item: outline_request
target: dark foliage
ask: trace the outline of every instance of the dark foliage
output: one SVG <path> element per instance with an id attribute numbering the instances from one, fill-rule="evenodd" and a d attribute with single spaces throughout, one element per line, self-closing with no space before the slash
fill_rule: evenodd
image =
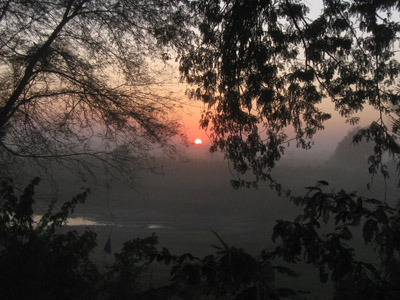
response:
<path id="1" fill-rule="evenodd" d="M 2 299 L 100 299 L 199 299 L 203 297 L 237 299 L 278 299 L 298 294 L 293 290 L 275 288 L 275 271 L 293 275 L 288 269 L 272 266 L 270 262 L 264 258 L 254 258 L 243 250 L 228 246 L 216 232 L 215 234 L 222 246 L 215 246 L 217 253 L 200 259 L 188 253 L 179 256 L 171 254 L 166 248 L 157 249 L 158 241 L 156 236 L 128 241 L 124 243 L 121 253 L 115 253 L 115 262 L 107 266 L 105 272 L 101 274 L 88 256 L 96 245 L 96 234 L 87 229 L 81 234 L 74 230 L 68 231 L 62 228 L 77 204 L 84 202 L 90 191 L 86 190 L 63 205 L 58 213 L 52 213 L 53 204 L 38 221 L 34 221 L 34 190 L 40 179 L 35 178 L 24 190 L 18 198 L 15 194 L 11 180 L 2 180 L 1 194 L 0 219 L 1 224 L 0 247 L 0 271 L 1 276 L 0 287 Z M 142 276 L 154 262 L 163 263 L 171 266 L 171 283 L 165 286 L 147 289 L 141 283 Z"/>
<path id="2" fill-rule="evenodd" d="M 171 256 L 167 251 L 154 256 L 157 260 L 173 264 L 171 271 L 171 278 L 172 284 L 168 286 L 168 291 L 175 291 L 173 295 L 179 299 L 206 299 L 231 299 L 240 300 L 263 299 L 301 299 L 305 291 L 297 291 L 290 288 L 280 288 L 275 285 L 275 274 L 278 272 L 295 278 L 298 275 L 287 268 L 273 265 L 269 257 L 265 256 L 254 257 L 241 249 L 229 246 L 218 234 L 214 232 L 215 235 L 220 242 L 220 246 L 213 246 L 217 250 L 216 254 L 208 255 L 201 259 L 194 257 L 190 254 L 186 254 L 179 256 Z M 164 286 L 162 290 L 167 289 Z"/>
<path id="3" fill-rule="evenodd" d="M 169 95 L 161 88 L 169 78 L 165 62 L 173 57 L 185 45 L 189 44 L 190 36 L 187 25 L 190 21 L 183 1 L 168 0 L 140 1 L 110 0 L 100 1 L 78 0 L 35 1 L 23 0 L 0 1 L 0 161 L 3 174 L 16 166 L 16 162 L 27 165 L 31 164 L 35 174 L 51 166 L 50 162 L 61 164 L 80 176 L 95 174 L 94 160 L 115 176 L 122 173 L 125 180 L 137 169 L 152 167 L 149 152 L 155 145 L 169 154 L 175 153 L 176 148 L 172 137 L 183 137 L 179 123 L 170 114 L 179 103 L 176 97 Z"/>
<path id="4" fill-rule="evenodd" d="M 92 299 L 96 295 L 97 283 L 99 279 L 99 274 L 96 267 L 89 259 L 89 254 L 96 245 L 96 234 L 88 230 L 80 234 L 76 231 L 71 231 L 64 233 L 57 232 L 75 208 L 76 204 L 84 202 L 89 192 L 87 189 L 63 205 L 59 213 L 52 214 L 52 206 L 39 221 L 35 223 L 33 212 L 35 186 L 40 182 L 37 177 L 27 186 L 19 197 L 15 195 L 11 180 L 2 180 L 0 191 L 1 200 L 0 211 L 0 290 L 2 299 Z"/>
<path id="5" fill-rule="evenodd" d="M 104 284 L 101 292 L 106 295 L 106 299 L 113 300 L 134 299 L 140 296 L 138 292 L 141 288 L 140 283 L 141 275 L 147 270 L 149 265 L 151 262 L 151 255 L 157 252 L 156 246 L 158 243 L 157 237 L 153 235 L 150 237 L 142 239 L 137 238 L 130 241 L 124 242 L 121 252 L 115 254 L 115 262 L 111 265 L 107 267 L 107 271 L 104 275 Z"/>
<path id="6" fill-rule="evenodd" d="M 199 43 L 183 54 L 180 67 L 183 77 L 196 88 L 190 94 L 208 104 L 200 125 L 211 130 L 212 151 L 221 150 L 233 164 L 239 176 L 232 181 L 233 187 L 256 186 L 258 181 L 267 180 L 278 192 L 282 188 L 269 174 L 284 152 L 286 144 L 293 140 L 300 147 L 309 148 L 313 136 L 330 116 L 317 106 L 328 96 L 342 115 L 352 124 L 358 121 L 352 116 L 369 104 L 379 112 L 379 119 L 353 137 L 356 143 L 364 139 L 375 142 L 373 155 L 369 157 L 370 173 L 388 176 L 387 167 L 381 162 L 386 151 L 398 157 L 400 152 L 396 137 L 398 121 L 389 129 L 384 116 L 398 113 L 399 95 L 395 85 L 400 69 L 392 46 L 398 38 L 400 26 L 391 13 L 400 9 L 399 1 L 324 1 L 321 14 L 313 20 L 307 18 L 307 5 L 297 0 L 262 1 L 226 1 L 201 0 L 191 3 L 198 15 Z M 85 191 L 64 204 L 59 213 L 53 213 L 53 204 L 37 223 L 34 219 L 34 189 L 39 182 L 36 178 L 16 197 L 11 180 L 4 179 L 0 191 L 0 290 L 2 299 L 199 299 L 203 297 L 237 299 L 275 299 L 303 297 L 302 292 L 275 286 L 275 273 L 295 275 L 290 269 L 274 265 L 272 261 L 278 257 L 289 263 L 303 261 L 318 268 L 321 282 L 333 281 L 335 285 L 334 298 L 339 299 L 397 299 L 400 292 L 400 212 L 384 202 L 345 192 L 325 192 L 327 182 L 321 180 L 317 186 L 308 187 L 307 196 L 291 198 L 294 203 L 303 207 L 303 214 L 293 221 L 277 220 L 272 239 L 282 243 L 272 252 L 264 251 L 256 258 L 242 250 L 229 246 L 215 233 L 220 243 L 215 254 L 199 259 L 189 254 L 173 255 L 166 249 L 158 250 L 156 236 L 128 241 L 104 274 L 100 274 L 88 256 L 97 243 L 94 232 L 63 231 L 62 227 L 78 203 L 84 202 L 89 192 Z M 162 46 L 179 41 L 184 44 L 189 36 L 184 29 L 186 13 L 180 1 L 152 1 L 153 5 L 142 5 L 140 1 L 69 1 L 52 2 L 26 1 L 2 1 L 0 20 L 1 39 L 0 56 L 4 71 L 0 93 L 0 144 L 6 163 L 9 156 L 41 159 L 72 157 L 83 154 L 99 158 L 101 162 L 127 170 L 124 158 L 130 158 L 134 168 L 140 166 L 152 145 L 170 146 L 169 138 L 179 133 L 176 123 L 169 123 L 165 115 L 165 105 L 157 94 L 149 94 L 142 88 L 153 83 L 142 71 L 147 69 L 143 58 L 153 52 L 165 59 L 169 58 Z M 155 260 L 171 266 L 171 284 L 145 290 L 140 282 L 141 276 Z M 376 261 L 369 262 L 357 260 L 357 250 L 351 246 L 357 228 L 361 229 L 364 244 L 376 252 Z M 111 144 L 111 152 L 95 152 L 90 148 L 95 129 L 101 128 L 101 138 Z M 117 68 L 124 84 L 112 86 L 107 68 Z M 254 174 L 254 181 L 244 180 L 240 175 L 250 171 Z M 293 137 L 288 136 L 288 127 L 294 128 Z"/>
<path id="7" fill-rule="evenodd" d="M 237 180 L 232 181 L 237 188 L 250 179 L 239 175 L 252 172 L 255 181 L 266 180 L 279 190 L 271 178 L 270 172 L 290 141 L 295 142 L 298 147 L 309 148 L 314 134 L 324 128 L 324 122 L 331 117 L 318 106 L 324 101 L 332 101 L 336 109 L 354 125 L 359 119 L 353 115 L 369 104 L 379 113 L 378 120 L 367 129 L 361 131 L 355 139 L 356 143 L 364 138 L 375 142 L 373 156 L 370 160 L 371 174 L 381 171 L 387 176 L 385 168 L 382 163 L 382 153 L 388 151 L 398 156 L 399 150 L 386 117 L 394 115 L 399 99 L 396 83 L 400 70 L 394 47 L 400 32 L 400 26 L 394 16 L 399 10 L 398 1 L 321 1 L 321 12 L 312 20 L 308 14 L 310 9 L 306 1 L 289 0 L 271 1 L 252 0 L 248 1 L 227 1 L 200 0 L 194 2 L 199 16 L 198 27 L 202 41 L 181 59 L 181 74 L 193 87 L 190 96 L 203 101 L 206 106 L 201 122 L 202 127 L 209 130 L 212 143 L 212 151 L 222 151 L 233 164 L 237 173 Z"/>
<path id="8" fill-rule="evenodd" d="M 271 258 L 282 257 L 286 262 L 293 263 L 303 261 L 318 268 L 321 282 L 326 282 L 330 276 L 335 285 L 335 299 L 398 299 L 400 291 L 400 210 L 391 207 L 386 203 L 373 199 L 364 198 L 342 190 L 336 193 L 323 191 L 328 182 L 322 181 L 316 186 L 308 187 L 309 192 L 303 197 L 296 197 L 292 199 L 296 205 L 304 206 L 304 214 L 297 217 L 295 221 L 288 221 L 278 220 L 274 228 L 272 237 L 274 241 L 281 240 L 280 245 L 271 254 Z M 357 250 L 348 245 L 353 239 L 353 234 L 359 226 L 362 230 L 364 245 L 374 250 L 376 261 L 369 262 L 357 260 L 356 255 Z M 329 225 L 334 226 L 333 230 L 328 229 Z"/>
<path id="9" fill-rule="evenodd" d="M 400 292 L 400 242 L 400 211 L 379 200 L 360 197 L 353 193 L 324 191 L 329 184 L 321 180 L 317 186 L 308 187 L 308 193 L 303 197 L 292 197 L 293 203 L 303 207 L 303 213 L 293 221 L 278 220 L 274 228 L 272 239 L 276 242 L 281 241 L 273 252 L 265 250 L 255 257 L 240 249 L 230 246 L 216 233 L 214 233 L 221 245 L 215 246 L 216 252 L 200 259 L 191 254 L 173 255 L 165 248 L 159 250 L 157 236 L 126 241 L 120 253 L 115 253 L 115 262 L 107 267 L 102 275 L 88 256 L 96 245 L 96 234 L 88 230 L 80 234 L 76 230 L 66 231 L 63 226 L 77 204 L 85 201 L 89 191 L 84 191 L 62 206 L 58 213 L 52 213 L 53 204 L 38 221 L 34 221 L 34 190 L 40 179 L 35 178 L 23 191 L 19 197 L 15 195 L 11 180 L 3 180 L 0 192 L 1 196 L 0 217 L 1 226 L 0 239 L 0 266 L 2 299 L 24 299 L 32 297 L 39 299 L 220 299 L 248 300 L 253 299 L 304 299 L 305 292 L 275 285 L 276 273 L 295 278 L 299 275 L 287 268 L 276 264 L 273 260 L 280 258 L 289 263 L 303 262 L 318 268 L 322 284 L 330 280 L 335 284 L 334 299 L 397 299 Z M 142 284 L 143 275 L 153 263 L 164 263 L 170 266 L 170 283 L 164 286 L 148 288 Z M 351 246 L 353 236 L 357 234 L 357 228 L 361 229 L 365 247 L 376 253 L 375 260 L 365 261 L 357 259 L 357 249 Z"/>

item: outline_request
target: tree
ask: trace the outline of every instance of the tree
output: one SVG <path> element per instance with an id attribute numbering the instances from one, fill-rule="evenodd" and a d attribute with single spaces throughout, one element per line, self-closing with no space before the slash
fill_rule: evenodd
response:
<path id="1" fill-rule="evenodd" d="M 113 264 L 106 266 L 106 272 L 99 272 L 97 265 L 93 261 L 92 251 L 97 244 L 96 233 L 87 228 L 79 232 L 65 226 L 68 218 L 72 215 L 77 205 L 84 203 L 90 193 L 89 189 L 84 190 L 62 205 L 58 212 L 54 212 L 55 201 L 50 204 L 42 216 L 37 215 L 37 207 L 35 203 L 35 190 L 39 184 L 39 178 L 33 179 L 24 189 L 21 193 L 17 193 L 12 180 L 2 178 L 0 184 L 0 287 L 2 299 L 13 300 L 32 298 L 41 299 L 128 299 L 139 297 L 143 292 L 140 283 L 142 275 L 147 269 L 153 255 L 159 251 L 155 247 L 158 243 L 156 235 L 142 239 L 138 238 L 125 242 L 121 252 L 115 254 L 116 259 Z M 166 250 L 159 253 L 165 257 Z"/>
<path id="2" fill-rule="evenodd" d="M 2 299 L 24 299 L 28 298 L 45 299 L 93 299 L 96 294 L 99 277 L 99 273 L 94 263 L 88 258 L 96 244 L 96 234 L 89 230 L 79 233 L 74 230 L 62 233 L 59 229 L 64 224 L 78 203 L 84 203 L 90 190 L 85 190 L 63 205 L 58 213 L 52 213 L 54 202 L 49 206 L 47 211 L 38 221 L 34 219 L 34 197 L 35 188 L 40 180 L 36 177 L 23 191 L 19 197 L 15 193 L 13 183 L 6 179 L 1 179 L 0 196 L 0 263 L 0 282 Z"/>
<path id="3" fill-rule="evenodd" d="M 126 173 L 138 168 L 148 167 L 150 149 L 161 148 L 170 153 L 176 150 L 172 138 L 182 135 L 179 124 L 171 118 L 170 113 L 178 102 L 163 89 L 165 62 L 186 45 L 190 37 L 185 30 L 187 19 L 183 1 L 176 0 L 132 1 L 108 1 L 72 0 L 46 1 L 9 0 L 0 2 L 0 149 L 2 170 L 12 162 L 29 160 L 41 165 L 53 160 L 66 164 L 79 173 L 89 166 L 87 162 L 94 158 L 100 161 L 110 169 L 115 168 Z"/>
<path id="4" fill-rule="evenodd" d="M 240 175 L 252 171 L 255 181 L 266 180 L 279 189 L 271 176 L 270 171 L 283 154 L 287 144 L 292 141 L 299 147 L 308 148 L 315 132 L 324 128 L 324 122 L 331 116 L 320 108 L 319 104 L 328 100 L 333 101 L 336 109 L 353 125 L 359 121 L 355 114 L 369 104 L 379 113 L 378 119 L 367 129 L 361 130 L 355 138 L 356 143 L 362 139 L 375 141 L 374 158 L 370 160 L 371 172 L 381 171 L 387 175 L 381 159 L 383 152 L 388 151 L 398 156 L 399 147 L 388 123 L 399 101 L 399 95 L 396 86 L 400 68 L 395 49 L 399 35 L 400 25 L 394 14 L 399 11 L 400 5 L 398 1 L 372 1 L 368 0 L 354 1 L 330 0 L 321 2 L 322 8 L 318 16 L 312 19 L 306 14 L 311 10 L 304 1 L 291 0 L 269 1 L 256 0 L 246 1 L 226 1 L 200 0 L 195 2 L 199 17 L 197 24 L 202 39 L 197 47 L 193 47 L 182 59 L 180 68 L 183 77 L 194 86 L 191 92 L 192 97 L 203 101 L 207 106 L 202 116 L 201 127 L 209 129 L 212 142 L 212 151 L 220 150 L 232 162 L 239 176 L 233 182 L 236 187 L 247 183 Z"/>
<path id="5" fill-rule="evenodd" d="M 360 129 L 352 138 L 353 143 L 371 140 L 373 149 L 368 159 L 370 174 L 381 172 L 385 178 L 390 174 L 382 161 L 386 151 L 399 160 L 400 149 L 397 139 L 399 127 L 398 116 L 399 95 L 397 86 L 400 68 L 397 55 L 400 22 L 394 15 L 400 10 L 400 1 L 351 1 L 333 0 L 321 1 L 321 12 L 311 20 L 306 2 L 293 0 L 263 1 L 224 1 L 198 0 L 196 4 L 201 42 L 182 58 L 180 68 L 183 77 L 194 86 L 189 95 L 204 102 L 206 106 L 200 125 L 211 132 L 212 151 L 222 151 L 233 164 L 238 175 L 232 182 L 235 187 L 256 185 L 260 181 L 267 181 L 278 191 L 282 189 L 271 175 L 271 171 L 284 153 L 286 146 L 293 141 L 300 147 L 309 149 L 314 133 L 324 128 L 324 122 L 331 117 L 318 106 L 325 101 L 332 101 L 339 113 L 354 125 L 360 120 L 354 115 L 368 105 L 378 112 L 378 118 L 367 128 Z M 317 186 L 310 186 L 305 197 L 290 197 L 295 204 L 303 207 L 304 213 L 292 221 L 278 220 L 273 232 L 273 240 L 280 243 L 272 253 L 265 250 L 262 256 L 267 261 L 281 258 L 290 263 L 301 261 L 319 268 L 321 283 L 330 279 L 335 283 L 334 299 L 398 299 L 399 268 L 398 223 L 400 211 L 384 201 L 360 197 L 355 193 L 325 191 L 327 182 L 321 180 Z M 371 246 L 376 256 L 372 262 L 359 261 L 355 255 L 353 236 L 361 225 L 364 243 L 355 247 Z M 242 175 L 251 173 L 255 176 L 250 180 Z"/>
<path id="6" fill-rule="evenodd" d="M 111 265 L 106 265 L 105 272 L 99 272 L 90 255 L 96 245 L 96 234 L 87 228 L 80 233 L 65 226 L 67 220 L 73 213 L 77 205 L 85 202 L 90 190 L 85 190 L 63 204 L 57 213 L 53 213 L 55 202 L 51 203 L 44 214 L 35 218 L 35 190 L 39 183 L 39 178 L 34 178 L 18 196 L 12 181 L 5 179 L 1 179 L 0 196 L 0 285 L 3 299 L 25 299 L 31 297 L 39 299 L 176 299 L 199 298 L 206 295 L 218 298 L 226 296 L 236 299 L 252 299 L 256 297 L 276 299 L 297 293 L 288 289 L 276 288 L 274 284 L 274 267 L 266 260 L 257 260 L 243 250 L 229 246 L 215 233 L 221 243 L 216 256 L 209 255 L 200 260 L 189 253 L 178 256 L 172 254 L 165 248 L 157 249 L 158 240 L 155 235 L 145 238 L 138 238 L 124 242 L 120 253 L 115 253 L 115 260 Z M 148 288 L 143 285 L 142 276 L 155 261 L 171 265 L 171 282 L 165 286 Z M 278 268 L 278 271 L 289 272 L 283 268 Z"/>
<path id="7" fill-rule="evenodd" d="M 398 299 L 400 288 L 399 282 L 400 276 L 400 246 L 399 242 L 400 234 L 400 210 L 392 207 L 386 203 L 373 199 L 361 197 L 354 192 L 348 193 L 343 190 L 336 192 L 326 192 L 327 182 L 321 181 L 315 186 L 308 187 L 308 193 L 304 196 L 296 197 L 292 199 L 295 204 L 303 207 L 303 213 L 293 221 L 278 220 L 273 231 L 273 241 L 281 240 L 281 242 L 272 253 L 267 254 L 272 259 L 279 257 L 290 263 L 295 263 L 301 260 L 318 268 L 321 282 L 326 282 L 330 277 L 335 286 L 333 299 Z M 357 248 L 364 248 L 370 246 L 376 257 L 367 261 L 357 259 Z M 362 227 L 363 246 L 353 241 L 357 227 Z M 328 223 L 332 229 L 326 231 L 322 230 Z"/>
<path id="8" fill-rule="evenodd" d="M 115 262 L 111 265 L 107 267 L 107 271 L 104 276 L 104 289 L 103 293 L 108 294 L 106 298 L 110 300 L 125 299 L 133 299 L 138 296 L 138 291 L 144 288 L 139 285 L 142 278 L 141 277 L 148 268 L 151 261 L 150 257 L 159 250 L 155 249 L 158 242 L 157 236 L 153 235 L 143 239 L 139 238 L 129 241 L 124 242 L 121 252 L 115 254 Z"/>

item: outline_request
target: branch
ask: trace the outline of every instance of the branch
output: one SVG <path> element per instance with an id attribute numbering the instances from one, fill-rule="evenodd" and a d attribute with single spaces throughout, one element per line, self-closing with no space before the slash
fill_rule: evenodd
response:
<path id="1" fill-rule="evenodd" d="M 0 146 L 2 147 L 8 152 L 15 156 L 25 158 L 35 158 L 39 159 L 56 158 L 76 157 L 77 156 L 90 156 L 98 158 L 98 155 L 105 154 L 109 154 L 106 152 L 100 152 L 102 151 L 96 152 L 90 152 L 72 153 L 56 154 L 46 155 L 26 154 L 22 154 L 14 150 L 13 150 L 4 144 L 4 143 L 0 142 Z"/>
<path id="2" fill-rule="evenodd" d="M 54 30 L 43 45 L 32 55 L 26 68 L 24 75 L 11 95 L 7 101 L 5 106 L 0 108 L 0 128 L 6 125 L 15 112 L 13 108 L 21 95 L 23 91 L 28 84 L 34 74 L 34 69 L 36 65 L 50 47 L 55 40 L 66 25 L 71 20 L 77 15 L 79 11 L 82 7 L 85 1 L 79 4 L 72 14 L 70 15 L 71 6 L 73 1 L 70 1 L 64 13 L 63 17 L 61 21 Z"/>

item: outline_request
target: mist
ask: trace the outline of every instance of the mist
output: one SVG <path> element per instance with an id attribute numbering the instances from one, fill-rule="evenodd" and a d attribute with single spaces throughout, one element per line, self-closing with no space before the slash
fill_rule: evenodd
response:
<path id="1" fill-rule="evenodd" d="M 272 230 L 277 220 L 293 220 L 303 210 L 296 206 L 290 198 L 279 194 L 264 183 L 260 183 L 258 188 L 240 188 L 235 190 L 230 183 L 233 176 L 232 169 L 220 154 L 209 154 L 207 146 L 198 146 L 189 150 L 185 157 L 180 159 L 158 158 L 156 163 L 162 166 L 161 174 L 141 171 L 136 174 L 136 181 L 134 187 L 113 179 L 108 179 L 106 187 L 101 178 L 85 204 L 78 207 L 73 216 L 92 222 L 73 223 L 74 228 L 91 227 L 98 235 L 98 246 L 93 255 L 95 261 L 100 265 L 113 260 L 112 256 L 104 257 L 103 246 L 111 236 L 112 252 L 118 252 L 124 241 L 138 237 L 145 237 L 154 233 L 158 236 L 161 246 L 166 247 L 173 253 L 190 253 L 202 257 L 213 252 L 218 241 L 212 231 L 216 232 L 230 245 L 245 249 L 248 253 L 256 255 L 263 249 L 273 250 L 275 246 L 271 239 Z M 398 178 L 394 175 L 385 182 L 381 176 L 377 175 L 373 178 L 368 172 L 367 158 L 372 152 L 372 146 L 365 142 L 353 146 L 350 132 L 337 146 L 331 155 L 324 158 L 291 153 L 280 160 L 272 174 L 285 190 L 289 189 L 292 196 L 303 195 L 307 192 L 306 187 L 315 185 L 320 179 L 329 183 L 328 190 L 337 191 L 343 189 L 348 192 L 357 191 L 357 195 L 384 200 L 395 206 L 398 200 L 396 190 Z M 311 289 L 313 295 L 324 297 L 324 291 L 333 287 L 319 283 L 317 271 L 310 267 L 304 268 L 301 264 L 293 267 L 303 275 L 301 280 L 291 284 L 300 289 Z M 62 203 L 75 194 L 77 185 L 73 178 L 61 172 L 58 176 L 61 182 L 57 191 L 58 202 Z M 167 269 L 156 266 L 151 276 L 151 284 L 162 284 L 168 277 Z M 395 174 L 395 164 L 388 161 L 391 174 Z M 46 203 L 38 202 L 37 208 L 45 207 Z M 360 242 L 361 237 L 354 239 Z"/>

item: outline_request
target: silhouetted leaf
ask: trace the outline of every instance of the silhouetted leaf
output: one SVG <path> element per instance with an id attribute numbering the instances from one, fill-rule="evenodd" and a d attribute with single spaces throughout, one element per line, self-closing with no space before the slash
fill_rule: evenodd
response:
<path id="1" fill-rule="evenodd" d="M 321 188 L 314 186 L 309 186 L 304 188 L 311 191 L 317 191 L 321 192 L 323 190 Z"/>
<path id="2" fill-rule="evenodd" d="M 330 184 L 326 181 L 320 180 L 322 181 L 318 181 L 318 183 L 322 185 L 327 186 Z"/>
<path id="3" fill-rule="evenodd" d="M 353 237 L 352 233 L 349 230 L 347 226 L 345 226 L 342 228 L 341 235 L 344 240 L 351 240 Z"/>
<path id="4" fill-rule="evenodd" d="M 371 243 L 375 235 L 378 230 L 378 226 L 376 220 L 370 219 L 368 219 L 365 223 L 363 229 L 363 237 L 366 244 Z"/>
<path id="5" fill-rule="evenodd" d="M 272 268 L 278 272 L 282 274 L 288 275 L 288 276 L 297 278 L 298 277 L 300 276 L 299 273 L 298 273 L 287 267 L 280 266 L 276 265 L 275 264 Z"/>

